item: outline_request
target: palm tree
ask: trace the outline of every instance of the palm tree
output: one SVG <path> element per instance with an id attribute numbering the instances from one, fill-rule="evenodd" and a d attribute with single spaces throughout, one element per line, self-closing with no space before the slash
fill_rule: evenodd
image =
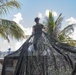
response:
<path id="1" fill-rule="evenodd" d="M 14 38 L 18 40 L 22 38 L 24 38 L 24 32 L 19 26 L 16 22 L 4 19 L 0 18 L 0 34 L 3 38 L 8 40 L 9 41 L 10 41 L 9 38 L 10 37 Z M 0 0 L 0 15 L 6 15 L 10 10 L 15 8 L 18 9 L 20 8 L 20 4 L 15 0 Z"/>
<path id="2" fill-rule="evenodd" d="M 71 35 L 74 31 L 74 25 L 76 24 L 67 25 L 69 26 L 65 27 L 62 31 L 60 31 L 61 25 L 62 20 L 63 20 L 62 14 L 61 12 L 56 20 L 55 21 L 53 16 L 51 11 L 50 13 L 49 11 L 49 17 L 46 17 L 46 21 L 45 24 L 47 33 L 49 33 L 49 35 L 53 37 L 57 40 L 61 42 L 63 42 L 67 43 L 71 45 L 75 45 L 75 43 L 71 37 L 70 38 L 70 33 Z"/>
<path id="3" fill-rule="evenodd" d="M 63 19 L 62 15 L 61 13 L 55 21 L 54 18 L 51 11 L 50 13 L 49 11 L 49 17 L 46 17 L 46 21 L 45 24 L 47 33 L 51 34 L 50 35 L 50 36 L 54 36 L 57 40 L 60 30 L 61 23 Z"/>

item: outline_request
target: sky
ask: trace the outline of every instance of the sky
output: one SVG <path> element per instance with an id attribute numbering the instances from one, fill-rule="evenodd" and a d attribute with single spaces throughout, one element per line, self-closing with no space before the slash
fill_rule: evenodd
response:
<path id="1" fill-rule="evenodd" d="M 32 27 L 34 24 L 35 26 L 34 18 L 38 16 L 41 20 L 40 21 L 42 24 L 46 16 L 48 16 L 48 12 L 51 11 L 52 11 L 54 17 L 57 18 L 60 13 L 62 13 L 62 15 L 64 18 L 62 24 L 62 29 L 68 25 L 74 23 L 76 23 L 76 6 L 75 8 L 76 4 L 76 0 L 16 0 L 19 1 L 21 5 L 21 9 L 17 10 L 18 9 L 12 10 L 9 11 L 11 12 L 6 15 L 1 17 L 2 18 L 3 18 L 7 19 L 12 20 L 18 23 L 21 28 L 25 30 L 25 34 L 28 35 L 28 34 L 31 35 Z M 12 41 L 11 40 L 11 44 L 12 50 L 16 50 L 22 45 L 25 40 L 21 41 L 23 42 L 19 41 L 14 41 L 16 40 Z M 9 48 L 9 44 L 6 43 L 8 43 L 5 39 L 2 44 L 0 42 L 0 47 L 1 45 L 0 49 L 4 51 Z M 75 28 L 74 37 L 72 38 L 76 39 L 76 34 L 75 36 L 76 32 L 76 30 Z M 5 48 L 4 46 L 5 44 Z"/>

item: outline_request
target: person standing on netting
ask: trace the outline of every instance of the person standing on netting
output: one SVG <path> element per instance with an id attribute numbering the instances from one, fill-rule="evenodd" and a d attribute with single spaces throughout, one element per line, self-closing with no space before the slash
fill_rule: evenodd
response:
<path id="1" fill-rule="evenodd" d="M 34 50 L 37 50 L 37 43 L 38 39 L 42 36 L 42 30 L 45 29 L 44 25 L 40 23 L 39 22 L 40 18 L 36 17 L 34 20 L 36 24 L 33 26 L 33 29 L 32 34 L 34 34 L 34 38 L 33 42 Z"/>

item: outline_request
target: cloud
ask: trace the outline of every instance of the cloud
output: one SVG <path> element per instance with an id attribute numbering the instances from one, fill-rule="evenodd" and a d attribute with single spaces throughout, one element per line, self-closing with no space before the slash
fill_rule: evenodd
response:
<path id="1" fill-rule="evenodd" d="M 20 12 L 16 14 L 15 13 L 13 20 L 14 21 L 24 30 L 24 28 L 20 22 L 21 21 L 23 20 L 22 14 Z"/>
<path id="2" fill-rule="evenodd" d="M 47 16 L 49 16 L 49 11 L 51 11 L 47 9 L 45 12 L 45 16 L 49 17 Z"/>
<path id="3" fill-rule="evenodd" d="M 48 17 L 49 15 L 49 11 L 53 13 L 51 14 L 55 17 L 59 16 L 58 15 L 56 11 L 52 11 L 47 9 L 45 12 L 45 16 Z"/>
<path id="4" fill-rule="evenodd" d="M 53 16 L 56 17 L 58 16 L 57 12 L 53 11 L 52 12 Z"/>
<path id="5" fill-rule="evenodd" d="M 20 24 L 20 21 L 23 20 L 22 15 L 21 13 L 18 13 L 13 16 L 16 18 L 13 18 L 13 22 L 14 21 L 19 24 Z"/>
<path id="6" fill-rule="evenodd" d="M 8 49 L 10 46 L 10 45 L 7 40 L 2 39 L 1 43 L 2 42 L 1 44 L 0 42 L 0 51 L 8 51 Z"/>
<path id="7" fill-rule="evenodd" d="M 76 19 L 72 17 L 71 17 L 67 19 L 66 18 L 66 22 L 68 22 L 68 24 L 75 24 L 76 23 Z"/>
<path id="8" fill-rule="evenodd" d="M 43 18 L 42 12 L 41 14 L 39 11 L 38 16 L 39 18 Z"/>
<path id="9" fill-rule="evenodd" d="M 74 31 L 71 35 L 71 36 L 75 41 L 76 39 L 76 28 L 75 26 Z"/>
<path id="10" fill-rule="evenodd" d="M 25 28 L 25 35 L 31 35 L 32 33 L 32 28 L 28 27 L 29 28 Z"/>
<path id="11" fill-rule="evenodd" d="M 22 44 L 20 43 L 22 42 L 16 42 L 15 45 L 15 50 L 19 49 Z"/>

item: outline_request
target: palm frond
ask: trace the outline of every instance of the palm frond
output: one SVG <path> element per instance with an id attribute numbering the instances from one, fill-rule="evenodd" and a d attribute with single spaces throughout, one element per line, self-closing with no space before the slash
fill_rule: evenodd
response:
<path id="1" fill-rule="evenodd" d="M 59 19 L 62 17 L 62 13 L 61 12 L 55 22 L 55 24 L 57 24 Z"/>
<path id="2" fill-rule="evenodd" d="M 20 7 L 20 3 L 15 0 L 11 0 L 9 1 L 5 0 L 5 1 L 2 2 L 1 0 L 0 4 L 1 2 L 0 7 L 0 14 L 7 14 L 10 9 L 14 9 L 15 8 L 19 9 Z"/>
<path id="3" fill-rule="evenodd" d="M 60 33 L 64 33 L 63 32 L 67 33 L 73 31 L 74 31 L 74 25 L 76 24 L 72 24 L 70 25 L 69 25 L 63 29 Z"/>
<path id="4" fill-rule="evenodd" d="M 9 40 L 8 35 L 7 35 L 3 32 L 5 31 L 3 27 L 0 25 L 0 36 L 5 39 L 9 42 L 11 41 Z"/>
<path id="5" fill-rule="evenodd" d="M 55 25 L 54 20 L 52 13 L 53 12 L 49 12 L 49 17 L 46 18 L 46 23 L 45 23 L 47 30 L 47 34 L 48 32 L 51 36 L 52 35 L 54 26 Z"/>
<path id="6" fill-rule="evenodd" d="M 62 13 L 60 13 L 60 14 L 57 19 L 56 18 L 55 25 L 53 31 L 53 33 L 57 40 L 58 38 L 58 37 L 60 30 L 62 19 L 63 21 Z"/>
<path id="7" fill-rule="evenodd" d="M 5 19 L 0 19 L 2 21 L 0 24 L 1 27 L 3 27 L 3 31 L 9 37 L 17 39 L 18 40 L 24 38 L 24 31 L 19 27 L 19 25 L 15 22 L 14 21 L 6 20 Z M 1 24 L 2 23 L 2 24 Z"/>
<path id="8" fill-rule="evenodd" d="M 66 27 L 60 32 L 58 37 L 59 41 L 64 42 L 70 44 L 70 45 L 74 44 L 73 39 L 69 36 L 74 32 L 74 28 L 75 24 L 70 24 L 72 25 L 69 25 Z M 71 44 L 71 43 L 72 43 L 73 44 Z"/>

